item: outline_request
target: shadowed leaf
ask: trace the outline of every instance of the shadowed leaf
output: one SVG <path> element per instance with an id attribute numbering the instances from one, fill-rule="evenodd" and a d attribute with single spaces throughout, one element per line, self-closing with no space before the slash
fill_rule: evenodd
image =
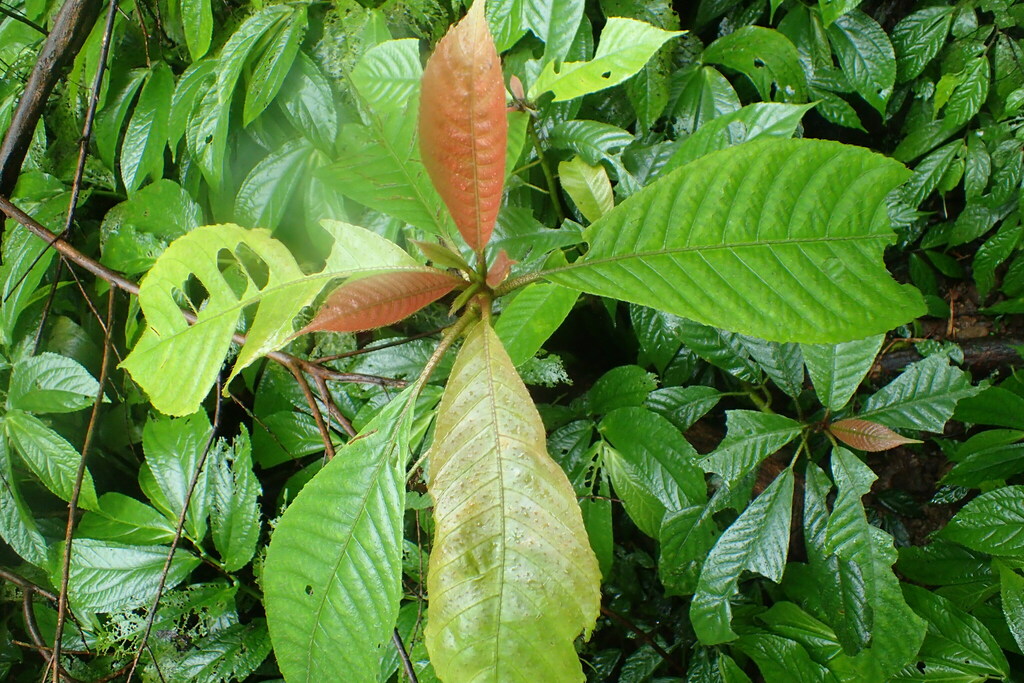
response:
<path id="1" fill-rule="evenodd" d="M 844 443 L 859 450 L 873 452 L 888 450 L 897 446 L 912 443 L 920 443 L 922 441 L 905 437 L 880 424 L 865 420 L 852 418 L 840 420 L 831 424 L 828 429 L 830 433 Z"/>
<path id="2" fill-rule="evenodd" d="M 351 332 L 368 330 L 392 324 L 405 318 L 448 293 L 463 281 L 433 268 L 423 268 L 384 272 L 344 283 L 333 292 L 312 322 L 298 334 L 318 331 Z"/>
<path id="3" fill-rule="evenodd" d="M 474 250 L 482 249 L 490 238 L 500 205 L 504 178 L 507 129 L 505 109 L 505 92 L 499 59 L 483 13 L 483 0 L 477 0 L 466 17 L 442 39 L 425 67 L 421 89 L 419 131 L 423 162 L 463 237 Z"/>

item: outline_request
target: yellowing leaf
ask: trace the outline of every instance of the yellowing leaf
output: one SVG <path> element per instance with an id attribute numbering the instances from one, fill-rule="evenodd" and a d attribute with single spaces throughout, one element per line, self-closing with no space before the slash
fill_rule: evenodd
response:
<path id="1" fill-rule="evenodd" d="M 921 443 L 920 440 L 907 438 L 880 424 L 866 420 L 853 418 L 840 420 L 833 423 L 827 428 L 830 433 L 844 443 L 859 450 L 874 452 L 887 450 L 897 446 L 912 443 Z"/>
<path id="2" fill-rule="evenodd" d="M 403 319 L 453 290 L 462 280 L 434 268 L 420 268 L 381 272 L 359 279 L 349 281 L 338 287 L 330 296 L 313 321 L 302 330 L 300 334 L 318 331 L 351 332 L 373 329 L 395 323 Z"/>
<path id="3" fill-rule="evenodd" d="M 585 680 L 572 642 L 578 634 L 594 627 L 600 604 L 600 574 L 571 484 L 560 467 L 547 456 L 544 427 L 527 391 L 494 331 L 485 321 L 472 328 L 456 361 L 440 407 L 430 461 L 430 490 L 435 502 L 435 540 L 429 563 L 430 620 L 426 629 L 426 645 L 438 676 L 445 681 L 529 681 L 581 681 Z"/>
<path id="4" fill-rule="evenodd" d="M 451 29 L 439 43 L 424 70 L 421 89 L 419 126 L 420 148 L 424 165 L 463 237 L 474 250 L 481 250 L 490 239 L 501 202 L 506 158 L 507 122 L 505 108 L 505 91 L 499 59 L 484 16 L 484 1 L 477 0 L 465 18 Z"/>
<path id="5" fill-rule="evenodd" d="M 604 166 L 600 164 L 592 166 L 578 156 L 570 161 L 560 162 L 558 168 L 561 185 L 587 220 L 593 222 L 615 207 L 612 186 Z"/>

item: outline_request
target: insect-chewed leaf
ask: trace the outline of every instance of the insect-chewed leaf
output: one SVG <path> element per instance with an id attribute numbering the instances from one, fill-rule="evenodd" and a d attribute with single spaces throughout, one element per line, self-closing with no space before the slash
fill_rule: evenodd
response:
<path id="1" fill-rule="evenodd" d="M 458 356 L 441 403 L 430 460 L 430 492 L 434 499 L 436 531 L 429 566 L 430 619 L 426 631 L 426 645 L 438 676 L 445 681 L 584 681 L 573 641 L 577 635 L 594 627 L 600 604 L 600 574 L 571 484 L 559 466 L 547 456 L 544 427 L 527 391 L 492 328 L 484 321 L 472 330 Z"/>
<path id="2" fill-rule="evenodd" d="M 831 424 L 828 429 L 830 433 L 844 443 L 859 450 L 873 452 L 888 450 L 897 446 L 912 443 L 921 443 L 921 441 L 904 437 L 881 424 L 861 419 L 852 418 L 837 421 Z"/>
<path id="3" fill-rule="evenodd" d="M 344 283 L 333 292 L 312 322 L 301 330 L 300 334 L 318 331 L 353 332 L 373 329 L 398 322 L 443 296 L 460 284 L 462 280 L 436 269 L 424 267 L 394 271 L 387 271 Z"/>
<path id="4" fill-rule="evenodd" d="M 462 236 L 474 250 L 481 250 L 489 241 L 500 206 L 504 179 L 507 130 L 504 87 L 499 59 L 484 16 L 484 0 L 477 0 L 465 18 L 449 31 L 428 61 L 422 79 L 419 126 L 421 155 L 432 181 L 446 204 Z"/>

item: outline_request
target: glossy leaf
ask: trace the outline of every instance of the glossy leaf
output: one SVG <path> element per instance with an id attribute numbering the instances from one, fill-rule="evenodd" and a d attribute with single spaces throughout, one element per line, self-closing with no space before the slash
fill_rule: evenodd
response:
<path id="1" fill-rule="evenodd" d="M 211 0 L 180 0 L 179 5 L 186 43 L 193 62 L 197 62 L 206 54 L 209 49 L 212 37 L 213 22 Z"/>
<path id="2" fill-rule="evenodd" d="M 53 353 L 45 352 L 17 362 L 12 370 L 7 397 L 8 410 L 20 410 L 37 414 L 73 412 L 91 406 L 96 399 L 99 388 L 99 384 L 84 367 L 71 358 Z"/>
<path id="3" fill-rule="evenodd" d="M 858 414 L 859 418 L 883 424 L 891 428 L 915 429 L 942 433 L 945 424 L 950 418 L 958 401 L 979 393 L 983 387 L 972 386 L 969 374 L 951 365 L 947 357 L 941 354 L 929 357 L 910 366 L 895 380 L 871 396 Z"/>
<path id="4" fill-rule="evenodd" d="M 721 392 L 711 387 L 698 385 L 683 387 L 665 387 L 654 391 L 649 394 L 644 404 L 647 408 L 665 417 L 680 431 L 686 430 L 717 405 L 722 396 Z"/>
<path id="5" fill-rule="evenodd" d="M 745 26 L 716 40 L 708 46 L 703 55 L 704 62 L 719 64 L 741 72 L 749 78 L 763 100 L 773 100 L 773 94 L 784 101 L 801 102 L 807 100 L 807 88 L 806 79 L 796 48 L 786 36 L 776 30 L 757 26 Z"/>
<path id="6" fill-rule="evenodd" d="M 657 387 L 657 379 L 650 373 L 637 365 L 626 365 L 611 369 L 595 381 L 588 394 L 590 412 L 594 414 L 604 414 L 621 407 L 633 407 L 642 405 L 651 391 Z"/>
<path id="7" fill-rule="evenodd" d="M 788 395 L 795 398 L 799 396 L 803 389 L 804 377 L 804 366 L 800 347 L 794 343 L 785 343 L 771 342 L 743 335 L 739 340 L 751 357 L 775 385 Z"/>
<path id="8" fill-rule="evenodd" d="M 192 480 L 212 437 L 212 427 L 205 413 L 197 413 L 185 418 L 153 417 L 147 422 L 143 431 L 143 446 L 146 457 L 140 476 L 141 487 L 157 509 L 161 510 L 169 519 L 176 520 L 188 501 L 184 532 L 199 541 L 205 536 L 210 505 L 209 491 L 210 469 L 206 467 L 201 471 L 192 495 L 188 495 Z"/>
<path id="9" fill-rule="evenodd" d="M 424 70 L 420 99 L 419 138 L 423 162 L 436 188 L 447 206 L 462 237 L 474 251 L 481 251 L 490 239 L 501 203 L 507 141 L 507 121 L 505 111 L 505 91 L 500 62 L 484 16 L 484 1 L 477 0 L 465 18 L 450 30 L 438 44 Z"/>
<path id="10" fill-rule="evenodd" d="M 919 440 L 906 438 L 880 424 L 860 419 L 850 418 L 834 422 L 829 425 L 828 430 L 831 434 L 847 445 L 859 450 L 873 452 L 888 450 L 895 447 L 911 443 L 923 443 Z"/>
<path id="11" fill-rule="evenodd" d="M 943 45 L 951 24 L 954 8 L 946 6 L 935 6 L 925 8 L 912 13 L 901 19 L 892 30 L 891 37 L 897 58 L 896 62 L 898 82 L 904 82 L 917 77 L 937 54 Z"/>
<path id="12" fill-rule="evenodd" d="M 201 561 L 179 547 L 167 571 L 166 581 L 162 582 L 163 571 L 170 548 L 162 546 L 147 546 L 127 545 L 91 539 L 75 539 L 72 548 L 69 590 L 70 606 L 77 611 L 108 613 L 151 604 L 161 582 L 168 590 L 186 579 Z M 60 585 L 60 568 L 52 578 L 56 584 Z M 57 546 L 57 552 L 63 553 L 63 544 Z"/>
<path id="13" fill-rule="evenodd" d="M 867 338 L 831 345 L 801 345 L 802 353 L 810 377 L 821 404 L 832 411 L 838 411 L 847 404 L 872 366 L 884 340 L 884 334 Z"/>
<path id="14" fill-rule="evenodd" d="M 76 536 L 117 542 L 122 544 L 151 545 L 171 542 L 175 534 L 175 524 L 171 519 L 154 508 L 128 496 L 115 492 L 110 492 L 101 496 L 96 510 L 85 514 L 76 528 Z"/>
<path id="15" fill-rule="evenodd" d="M 666 513 L 657 536 L 660 543 L 660 551 L 658 557 L 658 574 L 667 594 L 685 596 L 695 592 L 702 567 L 718 536 L 718 528 L 713 516 L 718 506 L 711 502 L 707 505 L 692 506 Z"/>
<path id="16" fill-rule="evenodd" d="M 737 635 L 731 628 L 732 614 L 730 599 L 736 592 L 741 574 L 745 571 L 755 572 L 776 582 L 781 581 L 788 550 L 794 481 L 792 471 L 787 469 L 775 479 L 763 493 L 755 499 L 719 538 L 704 564 L 690 609 L 690 618 L 699 641 L 706 645 L 714 645 L 736 639 Z"/>
<path id="17" fill-rule="evenodd" d="M 288 680 L 314 682 L 338 678 L 354 681 L 375 681 L 380 646 L 389 639 L 396 620 L 401 596 L 401 546 L 405 485 L 405 469 L 412 413 L 407 393 L 393 400 L 301 490 L 276 525 L 267 554 L 264 583 L 268 620 L 278 664 Z"/>
<path id="18" fill-rule="evenodd" d="M 342 223 L 331 223 L 335 230 L 336 246 L 320 273 L 307 274 L 299 268 L 290 252 L 264 230 L 248 230 L 229 224 L 196 229 L 171 244 L 141 282 L 139 299 L 149 327 L 122 365 L 147 392 L 155 408 L 170 415 L 186 415 L 196 411 L 214 383 L 231 343 L 239 317 L 247 306 L 259 305 L 248 331 L 248 340 L 235 362 L 232 377 L 263 354 L 281 347 L 294 332 L 292 321 L 329 281 L 342 276 L 373 273 L 393 266 L 419 269 L 410 257 L 394 259 L 397 247 L 367 230 Z M 182 315 L 177 295 L 191 278 L 199 280 L 209 297 L 191 302 L 199 320 L 191 326 Z M 234 261 L 233 277 L 240 291 L 234 289 L 225 277 L 220 260 L 222 254 Z M 358 240 L 357 244 L 385 244 L 356 256 L 349 250 L 348 240 Z M 186 362 L 191 371 L 183 375 L 178 370 Z"/>
<path id="19" fill-rule="evenodd" d="M 21 459 L 49 490 L 67 502 L 71 499 L 81 455 L 69 442 L 33 415 L 17 410 L 11 410 L 6 415 L 3 422 L 7 437 L 19 455 Z M 79 498 L 79 508 L 93 511 L 98 505 L 94 484 L 90 473 L 86 469 Z"/>
<path id="20" fill-rule="evenodd" d="M 1024 436 L 1024 432 L 1017 430 L 986 430 L 969 438 L 956 449 L 955 457 L 957 461 L 953 468 L 942 479 L 943 483 L 951 485 L 979 488 L 989 481 L 1006 479 L 1024 470 L 1024 444 L 1020 443 Z"/>
<path id="21" fill-rule="evenodd" d="M 578 156 L 569 161 L 560 162 L 558 166 L 559 179 L 562 187 L 587 221 L 595 221 L 614 207 L 614 200 L 611 182 L 603 165 L 592 166 Z"/>
<path id="22" fill-rule="evenodd" d="M 773 634 L 763 633 L 752 633 L 741 636 L 735 643 L 735 647 L 755 661 L 766 681 L 780 681 L 794 677 L 801 681 L 826 681 L 829 673 L 824 667 L 813 660 L 805 648 L 793 640 Z"/>
<path id="23" fill-rule="evenodd" d="M 148 178 L 159 179 L 163 175 L 164 155 L 168 134 L 168 118 L 174 86 L 174 76 L 165 62 L 156 62 L 141 91 L 122 143 L 120 158 L 121 177 L 127 191 L 130 195 Z"/>
<path id="24" fill-rule="evenodd" d="M 543 276 L 560 284 L 653 307 L 719 327 L 775 341 L 832 342 L 888 329 L 924 311 L 918 293 L 893 281 L 880 262 L 883 249 L 892 238 L 885 214 L 885 195 L 907 176 L 897 163 L 863 150 L 822 141 L 801 140 L 752 142 L 710 154 L 651 184 L 593 224 L 586 233 L 592 249 L 575 263 L 545 272 Z M 878 307 L 870 302 L 885 300 L 888 306 Z"/>
<path id="25" fill-rule="evenodd" d="M 441 270 L 425 267 L 421 268 L 377 273 L 345 283 L 332 293 L 311 323 L 302 329 L 299 334 L 317 331 L 352 332 L 373 329 L 389 325 L 401 320 L 450 292 L 464 281 Z"/>
<path id="26" fill-rule="evenodd" d="M 243 110 L 243 125 L 247 126 L 261 114 L 276 97 L 291 69 L 299 49 L 307 23 L 307 14 L 304 6 L 297 6 L 295 10 L 266 43 L 260 56 L 253 66 L 251 74 L 248 78 Z"/>
<path id="27" fill-rule="evenodd" d="M 1007 625 L 1018 648 L 1024 643 L 1024 578 L 1005 566 L 1000 568 L 1000 601 Z"/>
<path id="28" fill-rule="evenodd" d="M 48 545 L 39 528 L 32 511 L 24 499 L 14 475 L 12 459 L 13 453 L 7 435 L 0 435 L 0 535 L 10 548 L 25 560 L 39 566 L 44 566 L 48 560 Z"/>
<path id="29" fill-rule="evenodd" d="M 253 470 L 251 447 L 247 431 L 243 428 L 229 452 L 230 458 L 224 457 L 216 459 L 209 479 L 211 507 L 210 512 L 211 529 L 214 544 L 222 559 L 223 568 L 229 572 L 236 572 L 248 564 L 255 554 L 260 533 L 260 512 L 258 498 L 262 492 L 262 487 Z"/>
<path id="30" fill-rule="evenodd" d="M 700 459 L 700 465 L 705 471 L 718 473 L 729 482 L 735 482 L 754 469 L 763 459 L 777 451 L 798 436 L 802 428 L 800 423 L 781 415 L 752 411 L 732 410 L 726 412 L 727 424 L 727 435 L 715 450 Z"/>
<path id="31" fill-rule="evenodd" d="M 674 327 L 677 336 L 689 350 L 712 365 L 718 367 L 741 380 L 749 382 L 760 382 L 762 376 L 759 366 L 750 356 L 749 350 L 741 335 L 686 319 L 676 320 Z"/>
<path id="32" fill-rule="evenodd" d="M 487 322 L 478 323 L 470 332 L 458 356 L 441 403 L 430 459 L 429 489 L 434 501 L 435 537 L 429 568 L 430 619 L 426 628 L 426 641 L 431 661 L 441 679 L 523 681 L 547 680 L 584 681 L 573 643 L 578 633 L 592 630 L 600 603 L 600 577 L 573 490 L 561 469 L 546 454 L 544 428 L 524 385 Z"/>
<path id="33" fill-rule="evenodd" d="M 1024 486 L 1006 486 L 982 494 L 965 505 L 939 534 L 943 538 L 954 541 L 974 550 L 998 556 L 1013 557 L 1024 557 Z"/>
<path id="34" fill-rule="evenodd" d="M 821 11 L 821 18 L 822 24 L 826 27 L 833 23 L 839 17 L 856 8 L 860 5 L 861 0 L 819 0 L 818 4 Z"/>
<path id="35" fill-rule="evenodd" d="M 680 126 L 683 130 L 696 131 L 717 117 L 737 111 L 741 108 L 739 97 L 729 80 L 713 66 L 698 66 L 694 65 L 676 72 L 673 76 L 672 92 L 678 92 L 678 97 L 668 106 L 668 115 L 678 118 Z"/>
<path id="36" fill-rule="evenodd" d="M 619 84 L 637 73 L 664 43 L 683 32 L 665 31 L 644 22 L 618 17 L 610 17 L 603 28 L 593 59 L 586 62 L 563 62 L 556 73 L 556 62 L 548 61 L 529 90 L 530 99 L 535 100 L 545 91 L 553 91 L 555 102 L 569 100 Z"/>
<path id="37" fill-rule="evenodd" d="M 622 152 L 624 148 L 633 143 L 635 139 L 631 133 L 619 127 L 602 122 L 587 120 L 571 120 L 560 122 L 551 128 L 551 144 L 556 147 L 570 150 L 576 153 L 589 165 L 596 166 L 604 159 L 612 160 Z"/>
<path id="38" fill-rule="evenodd" d="M 20 225 L 11 226 L 12 221 L 8 221 L 3 236 L 2 264 L 0 264 L 0 293 L 3 297 L 3 306 L 0 306 L 0 341 L 6 347 L 11 344 L 16 325 L 21 315 L 33 301 L 38 286 L 48 271 L 56 252 L 44 242 Z"/>
<path id="39" fill-rule="evenodd" d="M 522 289 L 502 311 L 495 325 L 495 331 L 505 348 L 514 365 L 518 366 L 532 358 L 564 321 L 575 304 L 579 296 L 577 291 L 546 283 L 533 283 Z"/>
<path id="40" fill-rule="evenodd" d="M 859 10 L 854 10 L 836 19 L 827 29 L 830 42 L 843 71 L 858 94 L 882 115 L 893 92 L 897 69 L 894 49 L 885 32 L 874 19 Z"/>
<path id="41" fill-rule="evenodd" d="M 608 413 L 600 423 L 599 429 L 615 450 L 605 454 L 604 462 L 618 496 L 622 498 L 627 512 L 641 530 L 653 538 L 657 538 L 666 515 L 697 505 L 703 505 L 707 497 L 707 487 L 703 473 L 697 465 L 697 452 L 664 417 L 643 408 L 618 408 Z"/>

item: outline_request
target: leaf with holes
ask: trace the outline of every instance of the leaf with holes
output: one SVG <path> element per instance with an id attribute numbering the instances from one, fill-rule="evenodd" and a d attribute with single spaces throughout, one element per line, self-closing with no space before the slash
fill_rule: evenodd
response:
<path id="1" fill-rule="evenodd" d="M 317 331 L 350 332 L 368 330 L 392 324 L 405 318 L 448 293 L 464 282 L 459 278 L 429 266 L 420 268 L 377 273 L 345 283 L 333 292 L 312 322 L 301 330 L 300 335 Z"/>
<path id="2" fill-rule="evenodd" d="M 461 235 L 474 251 L 482 250 L 490 239 L 501 203 L 506 161 L 507 127 L 504 86 L 500 62 L 485 20 L 483 0 L 477 0 L 465 18 L 450 30 L 440 42 L 424 69 L 420 101 L 419 136 L 423 161 L 435 186 L 448 208 Z"/>
<path id="3" fill-rule="evenodd" d="M 330 223 L 337 243 L 321 272 L 308 274 L 302 271 L 286 247 L 264 230 L 249 230 L 230 224 L 198 228 L 171 243 L 141 283 L 139 301 L 147 322 L 147 330 L 122 365 L 147 392 L 156 410 L 173 415 L 185 415 L 195 412 L 214 383 L 230 347 L 239 318 L 248 306 L 259 305 L 248 331 L 247 341 L 235 362 L 231 378 L 262 355 L 281 347 L 294 334 L 293 320 L 331 280 L 346 276 L 363 276 L 385 270 L 407 269 L 417 271 L 423 268 L 392 243 L 367 230 L 342 223 Z M 190 301 L 197 323 L 189 325 L 179 306 Z M 361 260 L 349 251 L 352 242 L 364 245 Z"/>
<path id="4" fill-rule="evenodd" d="M 401 546 L 405 485 L 405 465 L 413 414 L 408 390 L 390 403 L 301 490 L 278 522 L 269 547 L 263 575 L 268 622 L 279 667 L 289 681 L 347 680 L 358 683 L 375 681 L 380 646 L 389 638 L 398 615 L 401 587 L 402 553 Z"/>
<path id="5" fill-rule="evenodd" d="M 554 92 L 554 101 L 569 100 L 617 85 L 639 72 L 664 43 L 684 32 L 663 30 L 641 21 L 611 16 L 602 31 L 597 49 L 592 60 L 585 62 L 563 62 L 556 73 L 556 61 L 547 62 L 529 91 L 530 100 L 535 100 L 546 91 Z"/>
<path id="6" fill-rule="evenodd" d="M 573 643 L 579 632 L 589 633 L 595 624 L 600 602 L 600 576 L 573 489 L 561 468 L 547 454 L 544 426 L 523 383 L 488 323 L 480 322 L 470 332 L 458 356 L 440 406 L 430 458 L 429 490 L 434 500 L 435 539 L 429 562 L 430 619 L 426 628 L 426 642 L 434 668 L 442 680 L 584 681 Z"/>
<path id="7" fill-rule="evenodd" d="M 729 330 L 774 341 L 837 342 L 887 330 L 925 312 L 920 293 L 894 281 L 883 266 L 882 253 L 894 237 L 887 218 L 886 195 L 910 174 L 901 164 L 866 150 L 822 140 L 759 140 L 709 154 L 652 183 L 602 217 L 586 231 L 590 251 L 576 262 L 542 272 L 543 277 L 562 285 L 647 306 Z"/>
<path id="8" fill-rule="evenodd" d="M 800 56 L 795 46 L 786 36 L 775 30 L 757 26 L 746 26 L 716 40 L 704 51 L 703 60 L 708 63 L 719 64 L 741 72 L 748 77 L 764 100 L 779 99 L 792 102 L 801 102 L 807 99 L 806 77 L 800 63 Z"/>
<path id="9" fill-rule="evenodd" d="M 904 437 L 884 426 L 877 423 L 861 419 L 851 418 L 837 421 L 828 426 L 828 430 L 831 434 L 847 445 L 862 451 L 875 452 L 887 450 L 897 446 L 912 443 L 923 443 L 919 440 Z"/>

